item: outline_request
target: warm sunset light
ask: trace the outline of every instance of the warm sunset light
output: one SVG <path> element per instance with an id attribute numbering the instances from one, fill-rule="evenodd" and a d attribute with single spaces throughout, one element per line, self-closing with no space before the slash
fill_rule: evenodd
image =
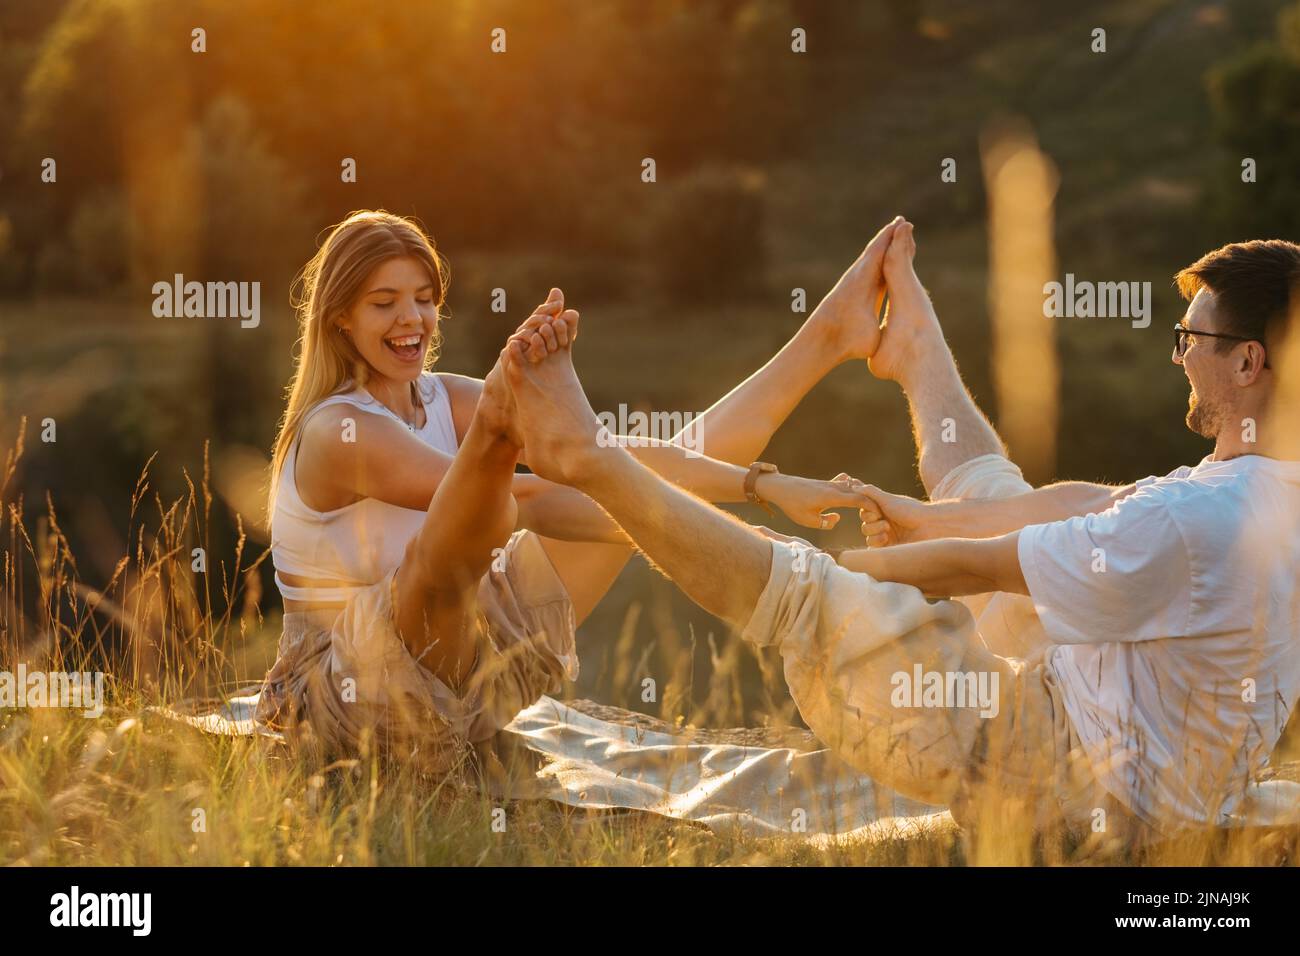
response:
<path id="1" fill-rule="evenodd" d="M 1147 928 L 1238 930 L 1291 922 L 1278 872 L 1300 856 L 1300 187 L 1300 0 L 1094 0 L 1073 4 L 890 0 L 0 0 L 0 882 L 19 930 L 95 929 L 81 940 L 155 936 L 187 946 L 210 915 L 243 934 L 257 912 L 295 945 L 374 945 L 397 915 L 429 916 L 429 933 L 544 925 L 548 945 L 578 947 L 688 933 L 725 926 L 717 891 L 803 931 L 814 866 L 854 866 L 844 886 L 891 938 L 1069 938 Z M 779 867 L 790 885 L 747 892 L 741 866 Z M 662 867 L 698 868 L 696 883 L 654 887 Z"/>

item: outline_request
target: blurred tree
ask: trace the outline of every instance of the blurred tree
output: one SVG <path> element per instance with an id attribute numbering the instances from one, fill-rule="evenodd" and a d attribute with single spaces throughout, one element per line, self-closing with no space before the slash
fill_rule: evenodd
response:
<path id="1" fill-rule="evenodd" d="M 269 140 L 257 126 L 253 112 L 244 101 L 225 94 L 214 100 L 190 135 L 197 138 L 196 151 L 200 158 L 204 196 L 202 207 L 204 269 L 217 275 L 238 278 L 284 279 L 296 269 L 308 227 L 305 212 L 305 189 L 298 175 L 271 149 Z"/>
<path id="2" fill-rule="evenodd" d="M 896 30 L 901 32 L 914 33 L 920 24 L 922 17 L 922 0 L 884 0 L 885 11 Z"/>
<path id="3" fill-rule="evenodd" d="M 764 204 L 760 177 L 754 173 L 724 168 L 706 167 L 667 188 L 649 228 L 647 257 L 657 270 L 660 285 L 669 292 L 699 299 L 718 300 L 741 291 L 753 291 L 763 278 L 765 263 L 763 236 Z"/>
<path id="4" fill-rule="evenodd" d="M 202 332 L 208 340 L 198 393 L 208 397 L 211 410 L 209 434 L 224 440 L 266 446 L 274 435 L 263 410 L 271 406 L 278 389 L 276 370 L 296 335 L 280 294 L 297 266 L 307 229 L 302 184 L 281 159 L 272 153 L 245 103 L 230 96 L 220 96 L 210 105 L 200 124 L 191 131 L 195 152 L 200 158 L 203 196 L 201 221 L 204 278 L 223 281 L 260 282 L 261 323 L 247 329 L 237 320 L 206 319 Z"/>
<path id="5" fill-rule="evenodd" d="M 13 207 L 27 205 L 30 191 L 20 188 L 31 172 L 19 168 L 19 159 L 23 152 L 20 146 L 19 128 L 24 86 L 34 63 L 39 54 L 51 24 L 59 17 L 68 0 L 49 0 L 36 4 L 28 0 L 0 0 L 0 200 L 12 215 L 10 228 L 15 229 L 13 222 L 24 218 L 23 211 Z M 11 231 L 10 242 L 16 238 Z"/>
<path id="6" fill-rule="evenodd" d="M 32 216 L 14 215 L 15 243 L 31 254 L 67 229 L 82 201 L 99 190 L 121 188 L 132 214 L 136 272 L 147 277 L 158 271 L 159 256 L 199 260 L 216 247 L 248 246 L 249 230 L 231 235 L 235 214 L 208 228 L 194 229 L 204 216 L 222 217 L 222 209 L 205 205 L 204 160 L 185 136 L 224 96 L 245 105 L 239 123 L 258 131 L 258 152 L 274 156 L 301 182 L 312 233 L 354 208 L 379 206 L 422 216 L 444 245 L 536 248 L 539 234 L 557 251 L 632 250 L 639 161 L 649 155 L 679 173 L 719 160 L 757 162 L 803 143 L 797 133 L 814 117 L 802 92 L 821 61 L 791 53 L 789 0 L 720 0 L 706 4 L 668 0 L 639 7 L 558 0 L 543 4 L 452 0 L 439 4 L 375 4 L 368 0 L 278 6 L 250 0 L 67 0 L 30 65 L 21 99 L 22 163 L 58 156 L 63 189 L 27 199 Z M 208 32 L 206 53 L 191 52 L 190 32 L 198 24 Z M 345 157 L 357 161 L 357 182 L 342 182 L 339 165 Z M 506 30 L 506 51 L 492 52 L 491 33 Z M 251 174 L 228 196 L 261 187 Z M 305 260 L 311 244 L 305 240 L 291 246 Z"/>
<path id="7" fill-rule="evenodd" d="M 76 210 L 68 231 L 69 247 L 73 257 L 76 276 L 75 288 L 82 291 L 100 292 L 119 290 L 127 280 L 129 270 L 128 251 L 130 247 L 130 216 L 124 199 L 119 191 L 111 190 L 87 198 Z"/>
<path id="8" fill-rule="evenodd" d="M 10 294 L 20 291 L 26 282 L 24 276 L 28 264 L 26 258 L 14 243 L 14 229 L 12 221 L 7 215 L 0 215 L 0 294 Z"/>
<path id="9" fill-rule="evenodd" d="M 1300 3 L 1280 12 L 1276 39 L 1254 47 L 1211 70 L 1208 81 L 1217 137 L 1225 152 L 1222 162 L 1216 166 L 1209 190 L 1215 220 L 1239 236 L 1293 237 L 1300 214 L 1300 183 L 1293 174 L 1300 165 Z M 1255 160 L 1255 182 L 1243 182 L 1243 159 Z"/>

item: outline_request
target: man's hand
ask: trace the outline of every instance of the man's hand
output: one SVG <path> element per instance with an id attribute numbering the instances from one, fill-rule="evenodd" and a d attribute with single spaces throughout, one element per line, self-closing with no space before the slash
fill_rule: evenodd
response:
<path id="1" fill-rule="evenodd" d="M 887 493 L 872 485 L 866 485 L 859 482 L 857 488 L 871 500 L 860 509 L 861 530 L 867 546 L 871 548 L 884 547 L 927 540 L 936 536 L 933 518 L 936 505 L 905 496 Z"/>

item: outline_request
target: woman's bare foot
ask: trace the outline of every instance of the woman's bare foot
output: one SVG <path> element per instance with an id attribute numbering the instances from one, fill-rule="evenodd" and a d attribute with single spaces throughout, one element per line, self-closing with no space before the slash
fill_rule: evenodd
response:
<path id="1" fill-rule="evenodd" d="M 496 363 L 485 379 L 476 414 L 488 433 L 505 441 L 518 449 L 523 449 L 523 439 L 518 427 L 514 397 L 506 378 L 505 365 L 511 352 L 511 343 L 520 343 L 522 360 L 534 364 L 539 363 L 549 354 L 561 349 L 568 349 L 576 337 L 579 318 L 577 310 L 563 310 L 563 293 L 557 289 L 552 289 L 550 298 L 533 313 L 509 338 Z"/>
<path id="2" fill-rule="evenodd" d="M 930 361 L 947 354 L 947 348 L 933 304 L 912 267 L 916 249 L 912 224 L 904 220 L 897 227 L 885 256 L 883 269 L 885 282 L 889 295 L 889 306 L 878 349 L 869 360 L 869 368 L 876 377 L 905 383 L 911 374 L 922 374 Z"/>
<path id="3" fill-rule="evenodd" d="M 505 366 L 510 342 L 516 340 L 513 335 L 485 380 L 476 408 L 474 418 L 492 437 L 514 447 L 518 452 L 524 448 L 523 437 L 518 424 L 514 396 L 507 381 Z"/>
<path id="4" fill-rule="evenodd" d="M 902 217 L 896 218 L 879 231 L 810 316 L 808 326 L 823 335 L 842 361 L 868 358 L 876 352 L 880 339 L 879 312 L 885 289 L 882 267 L 894 232 Z"/>
<path id="5" fill-rule="evenodd" d="M 590 473 L 599 453 L 597 438 L 601 425 L 585 395 L 572 364 L 571 352 L 567 347 L 549 353 L 536 362 L 532 361 L 523 342 L 512 339 L 503 353 L 504 368 L 515 401 L 516 417 L 528 451 L 528 465 L 533 472 L 546 479 L 576 486 Z"/>

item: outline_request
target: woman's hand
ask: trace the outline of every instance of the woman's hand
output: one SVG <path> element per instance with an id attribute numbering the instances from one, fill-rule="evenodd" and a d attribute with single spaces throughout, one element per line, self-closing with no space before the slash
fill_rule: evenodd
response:
<path id="1" fill-rule="evenodd" d="M 803 527 L 827 530 L 835 527 L 841 516 L 828 511 L 835 508 L 873 508 L 873 502 L 863 491 L 867 486 L 846 475 L 841 475 L 830 481 L 811 479 L 774 473 L 759 474 L 755 490 L 760 497 L 778 507 L 786 516 Z"/>

